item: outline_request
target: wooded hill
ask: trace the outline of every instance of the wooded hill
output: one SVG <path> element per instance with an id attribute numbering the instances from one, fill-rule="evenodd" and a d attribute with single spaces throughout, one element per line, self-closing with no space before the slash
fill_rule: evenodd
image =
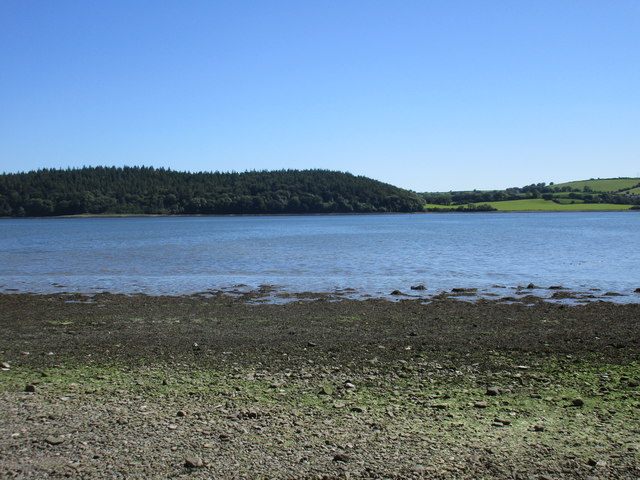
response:
<path id="1" fill-rule="evenodd" d="M 361 176 L 326 170 L 305 170 L 255 171 L 240 173 L 188 173 L 150 167 L 94 167 L 68 170 L 43 169 L 26 173 L 0 175 L 0 216 L 26 217 L 89 214 L 244 214 L 406 212 L 423 211 L 424 199 L 415 193 Z"/>

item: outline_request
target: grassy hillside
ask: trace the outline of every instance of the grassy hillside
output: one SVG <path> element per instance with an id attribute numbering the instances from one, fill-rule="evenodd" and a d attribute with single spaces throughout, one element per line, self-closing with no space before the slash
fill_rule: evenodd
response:
<path id="1" fill-rule="evenodd" d="M 616 178 L 612 179 L 599 179 L 570 182 L 553 185 L 542 183 L 500 190 L 486 191 L 482 190 L 429 193 L 422 194 L 425 201 L 425 209 L 429 211 L 445 210 L 462 211 L 485 211 L 489 210 L 508 211 L 569 211 L 626 210 L 640 208 L 640 178 Z"/>
<path id="2" fill-rule="evenodd" d="M 564 204 L 560 204 L 550 200 L 538 199 L 525 199 L 523 200 L 517 200 L 498 202 L 489 202 L 488 204 L 499 211 L 583 211 L 629 210 L 631 205 L 612 204 L 596 203 L 592 204 L 586 203 Z"/>
<path id="3" fill-rule="evenodd" d="M 602 192 L 609 193 L 618 192 L 636 187 L 640 184 L 640 178 L 614 178 L 612 179 L 595 179 L 579 181 L 575 181 L 558 184 L 553 185 L 553 188 L 560 189 L 564 187 L 583 191 L 584 187 L 588 187 L 594 192 Z"/>
<path id="4" fill-rule="evenodd" d="M 557 203 L 553 201 L 541 199 L 525 199 L 521 200 L 516 200 L 493 202 L 480 203 L 470 204 L 478 207 L 488 205 L 497 211 L 509 212 L 526 211 L 595 211 L 628 210 L 632 207 L 631 205 L 611 204 L 602 204 L 576 203 L 572 204 L 568 203 Z M 458 210 L 458 206 L 452 206 L 433 204 L 426 204 L 425 209 L 433 211 L 438 210 L 447 211 Z M 466 208 L 460 211 L 468 211 Z"/>

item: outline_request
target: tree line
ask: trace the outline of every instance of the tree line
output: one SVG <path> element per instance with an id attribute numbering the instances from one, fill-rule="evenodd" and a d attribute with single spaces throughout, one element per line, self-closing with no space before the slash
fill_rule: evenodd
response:
<path id="1" fill-rule="evenodd" d="M 93 214 L 263 214 L 411 212 L 423 211 L 423 199 L 420 195 L 366 177 L 328 170 L 294 170 L 235 172 L 210 172 L 190 173 L 150 167 L 87 167 L 78 169 L 42 169 L 25 173 L 0 174 L 0 216 L 21 217 Z"/>

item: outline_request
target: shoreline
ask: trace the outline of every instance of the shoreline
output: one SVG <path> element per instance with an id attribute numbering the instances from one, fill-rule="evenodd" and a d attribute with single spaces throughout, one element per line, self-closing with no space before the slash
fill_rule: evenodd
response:
<path id="1" fill-rule="evenodd" d="M 91 296 L 0 294 L 0 399 L 6 407 L 0 421 L 0 437 L 5 438 L 0 474 L 4 478 L 109 478 L 332 479 L 376 479 L 569 478 L 636 479 L 640 468 L 640 304 L 593 303 L 570 306 L 541 301 L 528 305 L 487 300 L 469 302 L 446 298 L 426 304 L 411 299 L 392 302 L 383 299 L 294 301 L 283 304 L 249 304 L 241 298 L 220 294 L 208 297 L 182 296 L 113 295 L 104 293 Z"/>
<path id="2" fill-rule="evenodd" d="M 640 287 L 622 292 L 591 288 L 574 289 L 559 285 L 543 287 L 531 284 L 527 286 L 512 286 L 494 285 L 490 288 L 456 287 L 446 290 L 431 290 L 422 285 L 414 285 L 400 290 L 396 289 L 385 293 L 379 292 L 373 293 L 363 292 L 353 288 L 337 288 L 331 291 L 291 291 L 276 285 L 261 285 L 255 288 L 242 284 L 191 292 L 171 292 L 151 293 L 143 291 L 122 292 L 97 289 L 90 291 L 75 291 L 62 284 L 52 283 L 49 291 L 29 291 L 3 286 L 0 295 L 58 296 L 91 298 L 95 296 L 106 295 L 129 297 L 204 299 L 221 298 L 249 305 L 281 305 L 293 302 L 336 302 L 347 301 L 364 302 L 372 300 L 379 300 L 392 303 L 405 302 L 415 302 L 419 304 L 427 304 L 444 301 L 454 301 L 470 303 L 485 302 L 492 302 L 500 304 L 512 304 L 533 305 L 541 303 L 561 304 L 571 306 L 593 303 L 640 304 Z"/>
<path id="3" fill-rule="evenodd" d="M 0 220 L 57 219 L 92 218 L 194 218 L 202 217 L 204 218 L 213 217 L 285 217 L 290 216 L 294 217 L 301 216 L 350 216 L 373 215 L 415 215 L 446 214 L 500 214 L 523 213 L 607 213 L 640 212 L 640 209 L 630 209 L 619 209 L 601 210 L 595 209 L 573 210 L 508 210 L 486 211 L 449 211 L 401 212 L 373 212 L 329 213 L 283 213 L 261 214 L 88 214 L 35 217 L 12 217 L 0 216 Z"/>

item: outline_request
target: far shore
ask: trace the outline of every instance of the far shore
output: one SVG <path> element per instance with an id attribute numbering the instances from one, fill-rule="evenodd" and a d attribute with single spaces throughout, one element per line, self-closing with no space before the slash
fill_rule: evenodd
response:
<path id="1" fill-rule="evenodd" d="M 421 215 L 436 214 L 440 215 L 445 214 L 500 214 L 523 213 L 605 213 L 635 212 L 639 213 L 640 209 L 628 209 L 608 210 L 587 209 L 583 210 L 517 210 L 507 211 L 503 210 L 493 211 L 439 211 L 417 212 L 362 212 L 340 213 L 284 213 L 262 214 L 88 214 L 33 217 L 12 217 L 0 216 L 0 220 L 13 219 L 51 219 L 96 218 L 153 218 L 176 217 L 276 217 L 299 216 L 343 216 L 366 215 Z"/>

